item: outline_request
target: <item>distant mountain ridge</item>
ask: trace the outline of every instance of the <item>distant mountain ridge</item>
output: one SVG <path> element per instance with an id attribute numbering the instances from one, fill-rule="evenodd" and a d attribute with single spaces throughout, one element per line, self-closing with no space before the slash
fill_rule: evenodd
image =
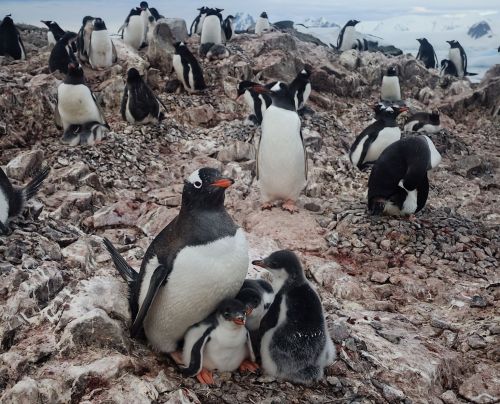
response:
<path id="1" fill-rule="evenodd" d="M 256 22 L 255 21 L 253 17 L 249 14 L 244 12 L 239 12 L 234 15 L 235 19 L 234 20 L 235 31 L 245 31 L 250 28 L 254 27 Z"/>
<path id="2" fill-rule="evenodd" d="M 492 33 L 491 28 L 489 24 L 485 21 L 480 21 L 470 27 L 467 33 L 471 38 L 477 39 L 489 34 L 490 36 Z"/>

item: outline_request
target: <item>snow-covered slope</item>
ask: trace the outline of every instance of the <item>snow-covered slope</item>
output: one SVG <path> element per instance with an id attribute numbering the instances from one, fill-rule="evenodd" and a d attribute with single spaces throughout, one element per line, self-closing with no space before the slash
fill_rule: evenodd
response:
<path id="1" fill-rule="evenodd" d="M 337 28 L 340 26 L 334 22 L 329 21 L 323 17 L 320 17 L 316 18 L 307 18 L 301 22 L 307 27 L 312 27 L 331 28 L 335 27 Z"/>
<path id="2" fill-rule="evenodd" d="M 239 31 L 243 31 L 253 27 L 255 26 L 255 21 L 253 17 L 250 14 L 242 12 L 239 12 L 234 15 L 235 19 L 234 23 L 235 25 L 235 30 Z"/>

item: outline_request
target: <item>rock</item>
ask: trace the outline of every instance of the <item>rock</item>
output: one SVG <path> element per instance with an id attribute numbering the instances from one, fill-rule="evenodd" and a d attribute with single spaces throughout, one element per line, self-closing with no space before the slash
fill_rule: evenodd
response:
<path id="1" fill-rule="evenodd" d="M 149 66 L 149 62 L 142 58 L 137 51 L 133 49 L 127 45 L 120 39 L 113 39 L 114 44 L 117 52 L 117 56 L 119 61 L 124 67 L 125 71 L 133 67 L 137 69 L 141 75 L 145 74 Z"/>
<path id="2" fill-rule="evenodd" d="M 178 18 L 166 18 L 158 20 L 158 22 L 163 21 L 167 24 L 170 29 L 174 42 L 185 42 L 188 38 L 188 32 L 186 22 L 184 19 Z"/>
<path id="3" fill-rule="evenodd" d="M 400 390 L 392 386 L 386 385 L 384 385 L 382 393 L 385 399 L 390 403 L 398 403 L 405 398 L 405 394 Z"/>
<path id="4" fill-rule="evenodd" d="M 246 161 L 255 159 L 255 147 L 251 144 L 246 142 L 236 141 L 225 148 L 218 152 L 217 157 L 221 162 L 226 163 L 233 161 Z"/>
<path id="5" fill-rule="evenodd" d="M 102 102 L 105 108 L 109 110 L 120 107 L 125 85 L 124 81 L 121 76 L 116 76 L 101 83 L 98 88 L 100 92 Z"/>
<path id="6" fill-rule="evenodd" d="M 194 125 L 198 126 L 201 125 L 206 125 L 211 124 L 216 115 L 214 110 L 212 106 L 208 105 L 203 105 L 196 107 L 192 107 L 186 110 L 185 113 L 188 121 Z"/>
<path id="7" fill-rule="evenodd" d="M 443 393 L 440 397 L 445 404 L 458 404 L 459 402 L 455 393 L 451 390 L 447 390 L 447 391 Z"/>
<path id="8" fill-rule="evenodd" d="M 472 307 L 483 308 L 488 306 L 488 301 L 482 296 L 478 295 L 474 295 L 471 300 L 470 305 Z"/>
<path id="9" fill-rule="evenodd" d="M 178 209 L 170 209 L 164 206 L 155 207 L 150 208 L 147 213 L 143 214 L 138 220 L 136 225 L 147 235 L 151 237 L 158 235 L 160 231 L 168 225 L 178 214 Z"/>
<path id="10" fill-rule="evenodd" d="M 387 282 L 389 279 L 390 275 L 386 273 L 383 273 L 376 271 L 374 272 L 373 272 L 370 278 L 371 281 L 374 282 L 382 284 Z"/>
<path id="11" fill-rule="evenodd" d="M 159 69 L 153 68 L 151 68 L 147 70 L 146 81 L 148 85 L 151 89 L 156 91 L 160 89 L 161 73 Z"/>
<path id="12" fill-rule="evenodd" d="M 303 63 L 292 54 L 286 52 L 286 54 L 269 57 L 267 54 L 265 59 L 266 67 L 262 70 L 261 77 L 271 80 L 271 79 L 278 80 L 286 82 L 291 82 L 295 77 L 298 72 L 304 68 Z"/>
<path id="13" fill-rule="evenodd" d="M 147 49 L 147 57 L 151 66 L 157 68 L 164 74 L 169 74 L 172 70 L 172 55 L 174 54 L 175 50 L 174 46 L 175 40 L 169 24 L 166 19 L 159 19 L 157 22 Z"/>
<path id="14" fill-rule="evenodd" d="M 498 402 L 500 399 L 500 382 L 498 372 L 493 368 L 483 365 L 478 365 L 475 372 L 462 383 L 459 388 L 459 393 L 461 396 L 474 403 L 481 404 L 492 404 Z"/>
<path id="15" fill-rule="evenodd" d="M 472 335 L 468 337 L 467 342 L 470 347 L 474 349 L 481 349 L 486 347 L 487 345 L 486 340 L 485 342 L 484 338 L 477 334 L 472 334 Z"/>
<path id="16" fill-rule="evenodd" d="M 168 401 L 165 402 L 165 404 L 201 404 L 201 402 L 196 395 L 190 390 L 186 388 L 181 388 L 172 393 L 168 397 Z"/>
<path id="17" fill-rule="evenodd" d="M 60 169 L 54 170 L 53 177 L 55 181 L 67 182 L 73 185 L 78 184 L 81 179 L 88 175 L 90 171 L 88 166 L 82 162 L 78 162 Z"/>
<path id="18" fill-rule="evenodd" d="M 349 328 L 346 323 L 344 321 L 340 322 L 335 322 L 331 330 L 331 336 L 334 342 L 338 344 L 342 343 L 345 340 L 350 337 L 351 333 Z"/>
<path id="19" fill-rule="evenodd" d="M 25 377 L 2 395 L 0 401 L 3 404 L 24 404 L 35 403 L 39 402 L 39 393 L 37 383 L 35 380 L 29 377 Z"/>
<path id="20" fill-rule="evenodd" d="M 349 69 L 353 70 L 359 67 L 360 63 L 357 50 L 351 49 L 353 50 L 348 50 L 341 53 L 339 60 L 340 64 Z"/>
<path id="21" fill-rule="evenodd" d="M 137 203 L 138 202 L 123 200 L 109 206 L 106 206 L 100 209 L 93 215 L 92 219 L 94 228 L 97 228 L 109 226 L 123 225 L 128 226 L 134 226 L 137 222 L 138 218 L 146 211 L 146 205 Z"/>
<path id="22" fill-rule="evenodd" d="M 9 178 L 14 179 L 21 181 L 25 179 L 28 176 L 32 175 L 41 168 L 44 157 L 43 151 L 39 150 L 34 150 L 19 154 L 19 155 L 8 163 L 6 169 L 6 174 Z"/>
<path id="23" fill-rule="evenodd" d="M 19 292 L 24 293 L 28 296 L 37 300 L 39 304 L 47 303 L 63 286 L 63 279 L 61 273 L 57 268 L 53 267 L 51 263 L 43 263 L 40 267 L 36 268 L 30 275 L 27 281 L 23 282 L 19 287 Z"/>

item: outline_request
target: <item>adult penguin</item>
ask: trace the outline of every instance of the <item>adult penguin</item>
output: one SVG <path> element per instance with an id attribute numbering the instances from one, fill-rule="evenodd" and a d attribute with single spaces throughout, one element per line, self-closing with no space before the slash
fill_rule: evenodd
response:
<path id="1" fill-rule="evenodd" d="M 477 75 L 477 73 L 471 73 L 467 71 L 467 56 L 464 49 L 458 41 L 454 40 L 450 41 L 445 41 L 450 44 L 449 59 L 453 64 L 456 68 L 458 77 L 471 76 Z"/>
<path id="2" fill-rule="evenodd" d="M 134 49 L 138 50 L 143 44 L 144 32 L 144 22 L 141 16 L 142 10 L 140 7 L 131 9 L 123 25 L 119 30 L 119 34 L 121 31 L 122 38 L 125 43 Z"/>
<path id="3" fill-rule="evenodd" d="M 208 7 L 200 7 L 202 8 L 198 8 L 199 12 L 198 16 L 194 19 L 191 25 L 190 30 L 190 34 L 188 35 L 193 36 L 191 35 L 196 34 L 200 35 L 201 34 L 203 22 L 206 16 L 207 10 L 208 12 Z"/>
<path id="4" fill-rule="evenodd" d="M 90 38 L 89 53 L 89 62 L 93 69 L 103 69 L 112 66 L 117 60 L 117 55 L 115 47 L 109 35 L 104 21 L 97 17 L 94 21 L 94 27 Z"/>
<path id="5" fill-rule="evenodd" d="M 200 47 L 205 46 L 218 44 L 222 44 L 222 17 L 221 12 L 223 9 L 214 8 L 216 9 L 208 9 L 203 23 L 201 35 Z"/>
<path id="6" fill-rule="evenodd" d="M 224 20 L 222 24 L 222 26 L 225 38 L 225 41 L 229 41 L 232 37 L 234 33 L 234 21 L 235 17 L 232 15 L 228 15 Z"/>
<path id="7" fill-rule="evenodd" d="M 90 41 L 91 34 L 93 29 L 94 17 L 89 16 L 85 16 L 82 21 L 82 25 L 78 33 L 77 47 L 78 53 L 78 59 L 82 62 L 88 61 L 88 56 Z"/>
<path id="8" fill-rule="evenodd" d="M 140 4 L 141 13 L 141 17 L 143 21 L 144 31 L 143 40 L 142 38 L 143 45 L 148 43 L 147 42 L 147 37 L 149 26 L 149 18 L 152 17 L 154 18 L 149 8 L 148 2 L 144 1 L 143 0 Z"/>
<path id="9" fill-rule="evenodd" d="M 62 73 L 67 74 L 68 70 L 68 65 L 72 62 L 77 63 L 75 54 L 73 52 L 73 45 L 77 42 L 78 36 L 76 33 L 67 31 L 63 36 L 55 45 L 52 50 L 49 59 L 49 71 L 54 72 L 58 70 Z"/>
<path id="10" fill-rule="evenodd" d="M 65 31 L 54 21 L 41 20 L 41 22 L 45 24 L 49 30 L 47 33 L 47 38 L 49 46 L 50 45 L 55 45 L 57 41 L 63 37 L 66 31 Z"/>
<path id="11" fill-rule="evenodd" d="M 201 168 L 193 172 L 185 181 L 179 215 L 168 224 L 153 241 L 146 252 L 139 273 L 132 269 L 119 254 L 108 239 L 104 239 L 104 243 L 120 273 L 128 283 L 130 291 L 129 298 L 133 322 L 130 333 L 135 338 L 143 328 L 148 340 L 154 348 L 161 352 L 169 353 L 175 351 L 189 327 L 201 321 L 214 311 L 220 302 L 227 298 L 234 298 L 243 284 L 248 268 L 248 245 L 244 231 L 235 224 L 224 207 L 225 190 L 235 181 L 221 176 L 218 170 L 211 168 Z"/>
<path id="12" fill-rule="evenodd" d="M 427 68 L 437 68 L 438 64 L 438 60 L 433 47 L 426 38 L 418 38 L 417 40 L 420 44 L 420 46 L 417 55 L 417 59 L 422 61 Z"/>
<path id="13" fill-rule="evenodd" d="M 400 87 L 399 80 L 396 69 L 394 67 L 390 67 L 387 71 L 387 73 L 383 76 L 381 88 L 381 100 L 384 102 L 388 102 L 392 103 L 401 101 L 401 92 Z"/>
<path id="14" fill-rule="evenodd" d="M 178 78 L 182 83 L 186 91 L 191 93 L 204 90 L 206 87 L 203 75 L 203 72 L 199 63 L 195 57 L 183 42 L 174 43 L 175 53 L 173 56 L 173 66 Z"/>
<path id="15" fill-rule="evenodd" d="M 251 114 L 249 118 L 251 122 L 258 125 L 262 124 L 263 116 L 267 108 L 271 105 L 272 101 L 270 96 L 264 93 L 260 94 L 253 90 L 253 87 L 259 85 L 259 84 L 251 81 L 246 80 L 239 82 L 237 89 L 237 100 L 243 95 L 245 102 L 250 110 Z M 266 85 L 266 87 L 270 88 L 273 86 Z M 273 85 L 276 83 L 272 83 Z"/>
<path id="16" fill-rule="evenodd" d="M 268 16 L 266 12 L 262 12 L 257 20 L 255 27 L 255 33 L 259 35 L 265 32 L 270 30 L 271 28 L 269 21 Z"/>
<path id="17" fill-rule="evenodd" d="M 360 21 L 356 20 L 349 20 L 344 26 L 341 30 L 337 39 L 337 50 L 343 51 L 352 49 L 357 46 L 358 42 L 358 34 L 355 27 Z"/>
<path id="18" fill-rule="evenodd" d="M 310 76 L 310 72 L 305 68 L 300 71 L 296 77 L 290 84 L 290 90 L 294 98 L 296 110 L 298 111 L 304 108 L 305 104 L 307 101 L 311 92 Z"/>
<path id="19" fill-rule="evenodd" d="M 24 46 L 19 32 L 12 19 L 9 15 L 5 16 L 0 25 L 0 56 L 10 56 L 16 60 L 26 60 L 26 54 Z"/>

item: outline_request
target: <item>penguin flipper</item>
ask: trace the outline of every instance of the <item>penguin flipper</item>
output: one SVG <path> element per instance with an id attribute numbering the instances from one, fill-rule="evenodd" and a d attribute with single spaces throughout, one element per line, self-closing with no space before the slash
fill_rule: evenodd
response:
<path id="1" fill-rule="evenodd" d="M 182 373 L 187 377 L 192 377 L 197 375 L 201 371 L 203 363 L 203 352 L 206 345 L 210 339 L 211 332 L 216 328 L 213 324 L 212 326 L 208 327 L 202 335 L 196 342 L 193 346 L 191 350 L 190 361 L 189 366 L 182 369 Z"/>
<path id="2" fill-rule="evenodd" d="M 264 316 L 261 321 L 257 340 L 255 344 L 255 351 L 260 354 L 261 348 L 261 344 L 262 338 L 267 331 L 271 329 L 277 325 L 280 313 L 280 308 L 283 296 L 283 293 L 278 293 L 275 298 L 268 311 Z"/>
<path id="3" fill-rule="evenodd" d="M 136 281 L 139 277 L 137 272 L 130 266 L 128 264 L 125 260 L 116 249 L 113 245 L 110 240 L 104 237 L 103 242 L 121 276 L 130 284 Z"/>
<path id="4" fill-rule="evenodd" d="M 428 197 L 429 189 L 429 184 L 427 175 L 421 179 L 421 180 L 417 187 L 417 208 L 415 212 L 416 213 L 423 209 L 426 203 Z"/>
<path id="5" fill-rule="evenodd" d="M 50 167 L 46 166 L 33 178 L 23 190 L 23 193 L 26 199 L 27 200 L 31 199 L 34 195 L 35 196 L 44 181 L 48 175 L 50 171 Z"/>
<path id="6" fill-rule="evenodd" d="M 63 125 L 61 117 L 58 108 L 58 104 L 56 99 L 56 102 L 54 114 L 54 122 L 56 126 L 56 128 L 61 129 L 63 129 Z"/>
<path id="7" fill-rule="evenodd" d="M 97 100 L 94 93 L 89 89 L 90 92 L 96 106 L 99 112 L 100 117 L 101 121 L 98 123 L 100 123 L 104 125 L 109 129 L 110 129 L 109 125 L 107 122 L 103 112 L 102 109 L 97 101 Z"/>
<path id="8" fill-rule="evenodd" d="M 308 177 L 308 158 L 307 151 L 304 140 L 301 128 L 300 131 L 300 136 L 302 144 L 304 157 L 304 173 L 306 181 L 307 181 Z"/>
<path id="9" fill-rule="evenodd" d="M 124 120 L 126 121 L 126 107 L 128 99 L 128 86 L 126 85 L 125 84 L 124 91 L 121 103 L 120 112 L 123 119 Z"/>

